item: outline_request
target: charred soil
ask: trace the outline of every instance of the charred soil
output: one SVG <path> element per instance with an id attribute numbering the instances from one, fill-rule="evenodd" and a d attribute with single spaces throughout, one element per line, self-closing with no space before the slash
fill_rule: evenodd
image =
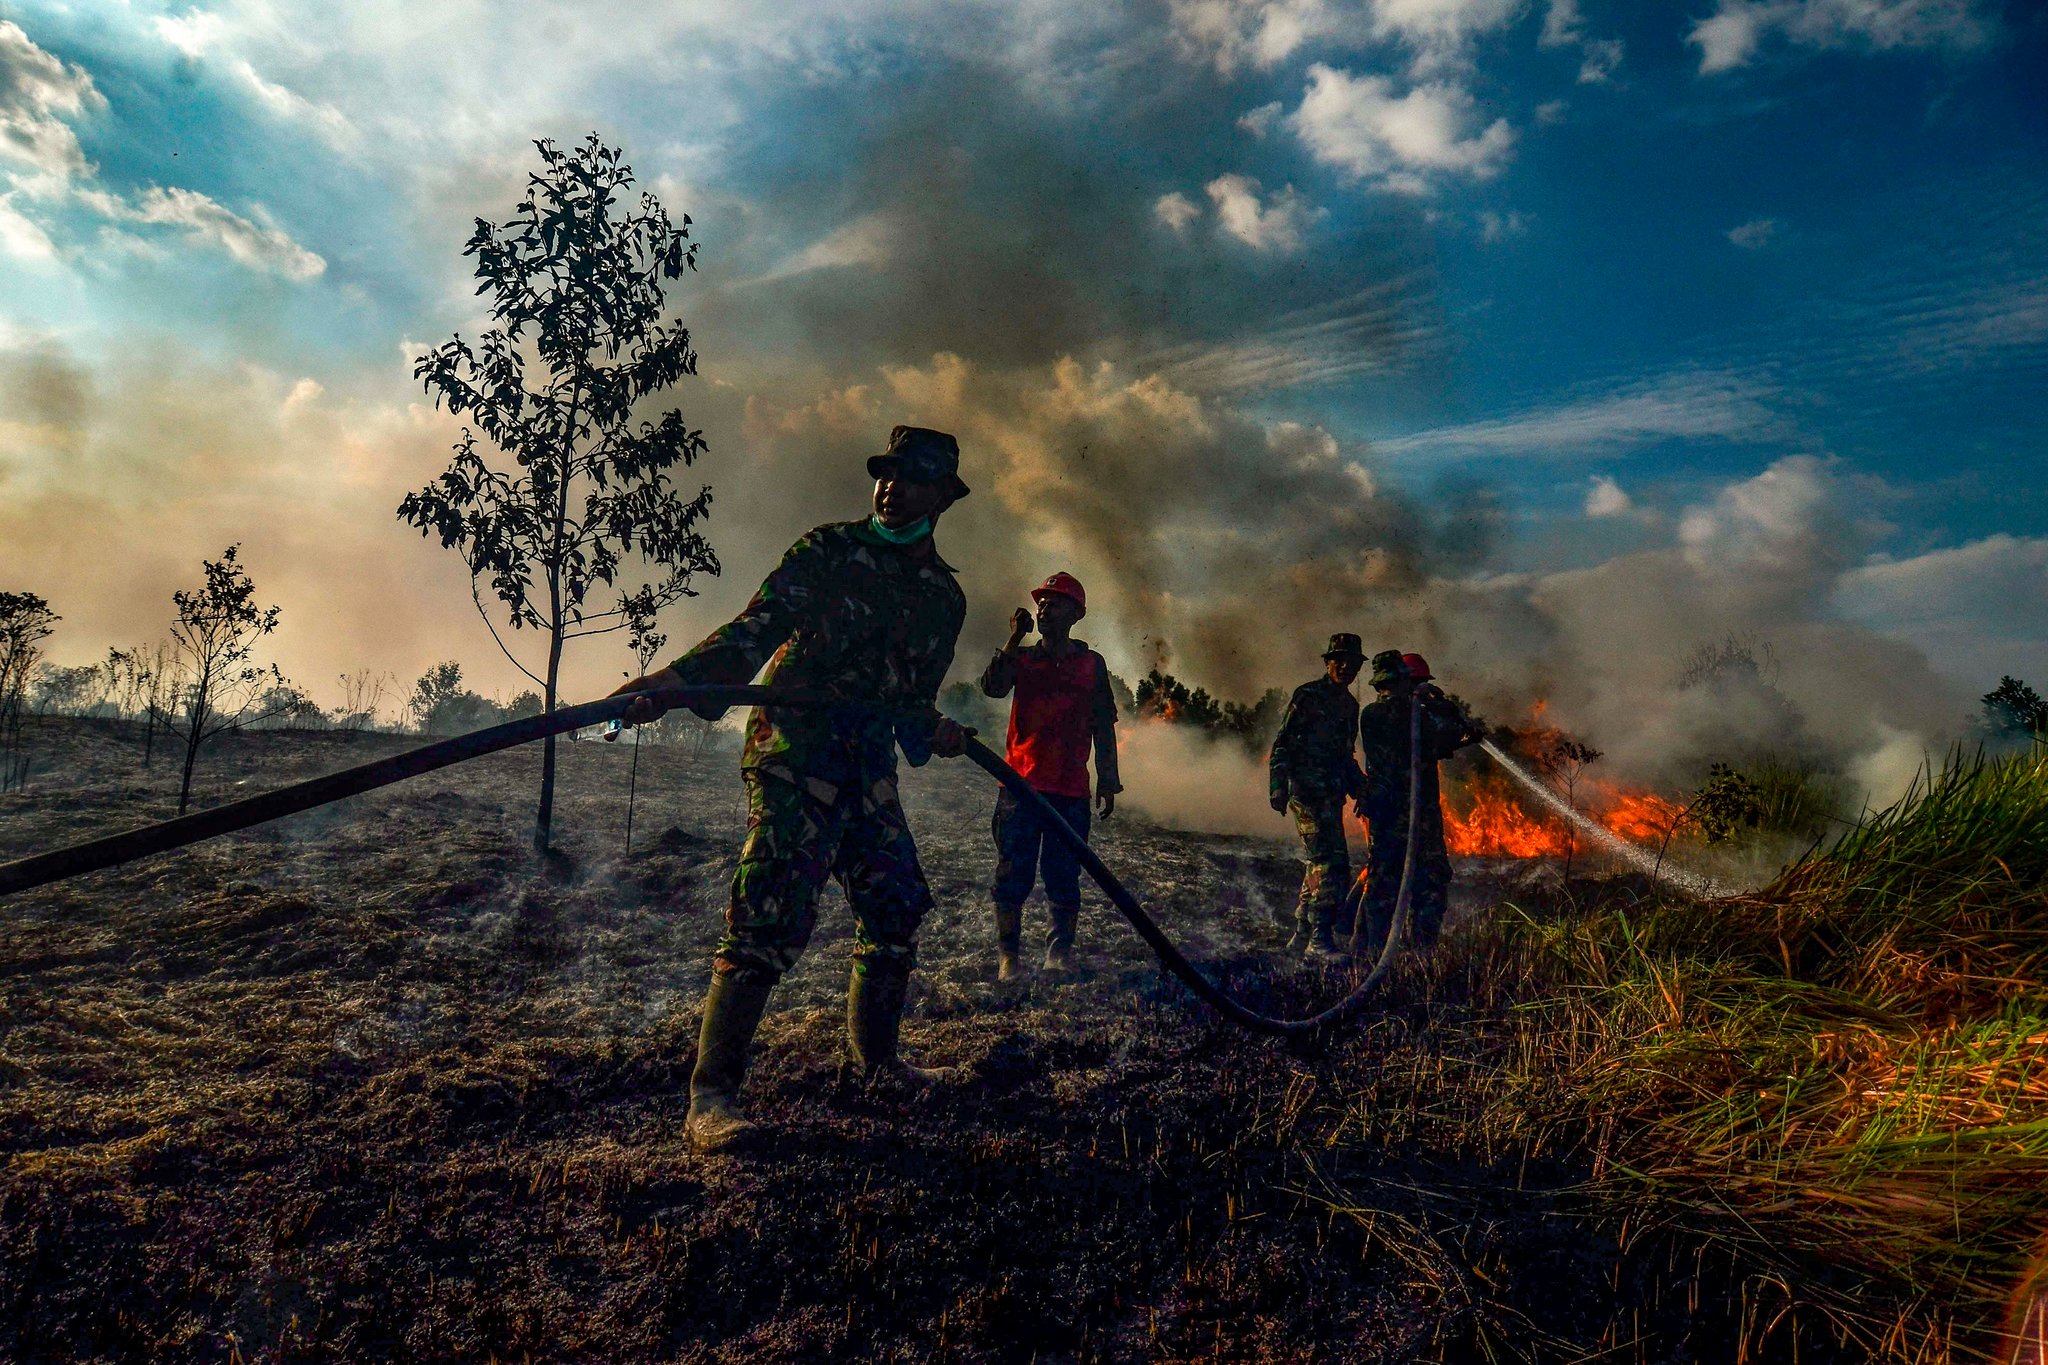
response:
<path id="1" fill-rule="evenodd" d="M 1516 1045 L 1482 922 L 1504 894 L 1537 905 L 1545 892 L 1509 865 L 1463 868 L 1454 932 L 1433 962 L 1404 964 L 1377 1011 L 1317 1048 L 1291 1048 L 1234 1031 L 1173 985 L 1099 896 L 1086 899 L 1076 973 L 996 984 L 986 895 L 993 786 L 960 763 L 905 771 L 905 797 L 939 907 L 925 926 L 905 1046 L 917 1059 L 960 1064 L 965 1078 L 911 1103 L 862 1091 L 839 1074 L 850 916 L 830 890 L 808 955 L 775 994 L 743 1098 L 772 1135 L 748 1158 L 699 1158 L 679 1130 L 697 1018 L 743 822 L 732 754 L 641 751 L 636 848 L 623 850 L 625 748 L 565 744 L 555 828 L 564 856 L 543 864 L 528 847 L 538 754 L 507 753 L 259 830 L 10 899 L 0 910 L 0 1359 L 19 1361 L 816 1361 L 1732 1359 L 1753 1323 L 1751 1268 L 1646 1217 L 1631 1225 L 1584 1195 L 1612 1133 L 1549 1128 L 1507 1141 L 1469 1078 Z M 1123 812 L 1099 829 L 1096 845 L 1191 956 L 1266 1011 L 1305 1013 L 1343 992 L 1343 979 L 1281 964 L 1273 908 L 1292 904 L 1299 867 L 1291 844 L 1162 830 Z M 0 859 L 166 816 L 176 797 L 170 764 L 141 770 L 139 738 L 103 723 L 50 721 L 30 737 L 39 757 L 27 791 L 0 797 Z M 200 800 L 220 801 L 397 750 L 408 740 L 278 732 L 230 737 L 205 765 Z"/>

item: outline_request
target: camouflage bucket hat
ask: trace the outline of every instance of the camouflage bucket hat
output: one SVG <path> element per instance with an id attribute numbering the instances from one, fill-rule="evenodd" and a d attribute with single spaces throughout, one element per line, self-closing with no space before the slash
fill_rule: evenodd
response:
<path id="1" fill-rule="evenodd" d="M 1384 650 L 1373 655 L 1371 661 L 1372 673 L 1370 681 L 1372 686 L 1377 687 L 1406 679 L 1408 676 L 1402 653 L 1398 650 Z"/>
<path id="2" fill-rule="evenodd" d="M 955 500 L 967 496 L 970 488 L 958 477 L 959 449 L 956 439 L 950 434 L 926 428 L 898 425 L 891 432 L 884 453 L 867 459 L 867 470 L 871 478 L 895 477 L 950 484 Z"/>
<path id="3" fill-rule="evenodd" d="M 1338 658 L 1349 657 L 1363 661 L 1365 657 L 1362 648 L 1361 636 L 1351 633 L 1334 633 L 1329 638 L 1329 643 L 1322 657 L 1326 661 Z"/>

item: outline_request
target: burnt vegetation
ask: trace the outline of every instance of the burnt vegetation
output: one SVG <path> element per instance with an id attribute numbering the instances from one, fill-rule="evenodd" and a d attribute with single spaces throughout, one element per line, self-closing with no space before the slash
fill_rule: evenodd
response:
<path id="1" fill-rule="evenodd" d="M 258 831 L 9 900 L 0 935 L 0 1358 L 54 1360 L 1568 1360 L 1967 1360 L 1987 1357 L 2043 1225 L 2048 1021 L 2040 1018 L 2048 773 L 2037 758 L 1959 761 L 1903 805 L 1746 898 L 1702 906 L 1662 898 L 1640 879 L 1581 875 L 1570 901 L 1529 862 L 1468 863 L 1444 948 L 1400 967 L 1380 1010 L 1318 1049 L 1293 1050 L 1237 1033 L 1191 1002 L 1091 896 L 1074 979 L 994 983 L 985 903 L 991 787 L 945 764 L 906 774 L 906 797 L 941 908 L 926 926 L 907 1043 L 919 1060 L 960 1063 L 966 1079 L 914 1104 L 855 1091 L 838 1074 L 849 916 L 830 892 L 812 950 L 776 995 L 746 1098 L 777 1133 L 754 1159 L 696 1157 L 680 1133 L 697 1009 L 741 830 L 729 749 L 678 732 L 637 763 L 642 835 L 622 855 L 629 749 L 569 744 L 562 759 L 566 872 L 522 833 L 538 755 L 515 751 Z M 1121 814 L 1097 844 L 1179 941 L 1261 1009 L 1297 1013 L 1329 1002 L 1343 981 L 1274 968 L 1271 909 L 1292 902 L 1299 865 L 1285 843 L 1163 831 Z M 44 849 L 173 808 L 175 773 L 137 771 L 134 723 L 32 716 L 29 735 L 58 779 L 5 797 L 0 856 Z M 221 736 L 202 794 L 278 784 L 405 743 L 390 736 L 271 729 Z"/>

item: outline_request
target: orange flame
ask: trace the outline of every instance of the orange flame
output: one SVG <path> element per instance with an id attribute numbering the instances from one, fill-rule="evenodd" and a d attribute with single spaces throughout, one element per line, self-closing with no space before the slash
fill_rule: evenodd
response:
<path id="1" fill-rule="evenodd" d="M 1443 814 L 1447 849 L 1457 855 L 1532 857 L 1565 854 L 1569 835 L 1561 823 L 1553 819 L 1535 819 L 1522 810 L 1506 777 L 1491 773 L 1474 778 L 1457 791 L 1448 793 Z"/>

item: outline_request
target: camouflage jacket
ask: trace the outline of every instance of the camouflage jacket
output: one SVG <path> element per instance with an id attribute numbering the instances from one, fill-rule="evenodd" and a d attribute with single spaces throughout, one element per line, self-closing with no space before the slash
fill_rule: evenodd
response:
<path id="1" fill-rule="evenodd" d="M 1400 835 L 1407 826 L 1411 750 L 1407 701 L 1384 697 L 1362 708 L 1359 717 L 1360 742 L 1366 769 L 1366 814 L 1375 836 L 1385 833 Z M 1418 813 L 1423 837 L 1442 841 L 1442 815 L 1438 763 L 1481 737 L 1483 731 L 1462 702 L 1440 693 L 1423 702 L 1420 730 L 1422 763 Z"/>
<path id="2" fill-rule="evenodd" d="M 952 660 L 967 605 L 951 569 L 928 542 L 899 547 L 880 538 L 865 520 L 819 526 L 796 541 L 740 614 L 670 665 L 685 683 L 747 684 L 766 663 L 763 682 L 932 714 L 894 720 L 861 710 L 757 708 L 750 716 L 742 767 L 782 767 L 837 783 L 894 771 L 896 745 L 914 767 L 929 760 L 935 697 Z"/>
<path id="3" fill-rule="evenodd" d="M 1355 754 L 1353 739 L 1359 713 L 1358 703 L 1348 689 L 1325 676 L 1296 688 L 1287 706 L 1269 758 L 1269 786 L 1272 799 L 1319 803 L 1358 795 L 1366 788 Z"/>

